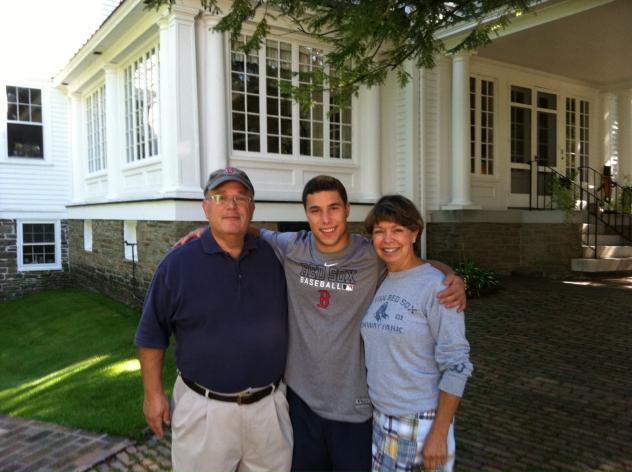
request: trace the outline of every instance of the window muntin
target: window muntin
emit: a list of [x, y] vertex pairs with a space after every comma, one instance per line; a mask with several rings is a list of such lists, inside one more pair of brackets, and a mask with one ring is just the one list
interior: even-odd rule
[[470, 167], [471, 173], [483, 175], [493, 175], [494, 173], [494, 95], [494, 84], [492, 81], [470, 77]]
[[160, 133], [159, 108], [159, 51], [157, 46], [150, 49], [124, 69], [125, 113], [125, 127], [127, 163], [130, 163], [158, 155], [159, 151], [158, 145]]
[[291, 86], [292, 72], [292, 47], [289, 43], [278, 41], [268, 40], [266, 47], [266, 83], [267, 149], [269, 153], [287, 155], [293, 155], [292, 124], [292, 101], [290, 96], [282, 91], [282, 85], [286, 87]]
[[51, 221], [18, 221], [17, 226], [18, 248], [17, 261], [18, 271], [50, 270], [61, 269], [61, 251], [60, 246], [61, 232], [59, 222]]
[[351, 152], [352, 146], [352, 110], [350, 104], [340, 105], [336, 103], [336, 98], [331, 93], [330, 100], [330, 112], [329, 116], [330, 122], [330, 158], [348, 159], [352, 158]]
[[260, 127], [259, 60], [257, 52], [251, 51], [247, 55], [239, 49], [244, 43], [244, 38], [234, 42], [231, 51], [231, 74], [232, 108], [233, 149], [246, 151], [257, 152], [261, 150]]
[[32, 158], [44, 158], [44, 153], [42, 117], [42, 95], [39, 89], [11, 86], [6, 86], [7, 104], [7, 153], [9, 157]]
[[[247, 56], [239, 49], [248, 37], [241, 36], [239, 40], [231, 42], [231, 103], [232, 147], [233, 151], [253, 153], [264, 155], [298, 158], [303, 157], [322, 159], [352, 160], [352, 109], [350, 105], [338, 106], [328, 90], [315, 91], [312, 95], [313, 107], [302, 107], [295, 104], [284, 90], [284, 86], [307, 84], [308, 78], [295, 74], [299, 72], [313, 72], [324, 68], [324, 50], [274, 39], [268, 39], [261, 51], [251, 51]], [[265, 63], [265, 71], [260, 71], [259, 64]]]
[[[300, 106], [300, 154], [306, 156], [323, 157], [323, 128], [324, 120], [323, 91], [314, 91], [311, 97], [312, 103], [312, 107]], [[324, 68], [324, 54], [322, 50], [315, 48], [299, 46], [299, 69], [300, 73], [316, 73]], [[301, 85], [311, 85], [311, 79], [307, 79], [303, 78], [299, 83]]]
[[86, 97], [86, 126], [88, 161], [88, 172], [91, 173], [100, 171], [106, 169], [107, 165], [106, 154], [106, 131], [105, 108], [105, 85], [102, 85]]

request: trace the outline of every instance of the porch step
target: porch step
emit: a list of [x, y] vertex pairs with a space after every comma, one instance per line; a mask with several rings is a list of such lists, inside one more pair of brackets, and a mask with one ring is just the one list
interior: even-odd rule
[[625, 258], [608, 258], [604, 259], [582, 258], [571, 259], [571, 270], [575, 272], [597, 273], [598, 272], [613, 272], [632, 271], [632, 257]]
[[597, 228], [597, 232], [599, 235], [606, 234], [616, 234], [614, 230], [613, 230], [602, 222], [599, 220], [596, 226], [594, 223], [582, 223], [582, 235], [587, 233], [594, 234], [595, 232], [595, 225]]
[[[597, 258], [625, 258], [632, 257], [632, 246], [606, 245], [597, 245]], [[593, 258], [593, 248], [589, 246], [583, 245], [582, 248], [582, 256], [585, 258]], [[600, 235], [598, 241], [601, 242], [601, 237]]]
[[[623, 238], [618, 235], [614, 234], [615, 235], [609, 234], [597, 234], [597, 246], [620, 246], [626, 244]], [[588, 243], [594, 245], [594, 235], [591, 234]]]

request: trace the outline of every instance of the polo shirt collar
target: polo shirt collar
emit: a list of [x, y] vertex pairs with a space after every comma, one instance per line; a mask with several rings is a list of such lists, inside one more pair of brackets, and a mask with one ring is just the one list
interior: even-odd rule
[[[204, 253], [210, 254], [225, 253], [225, 251], [218, 244], [210, 230], [210, 227], [206, 227], [200, 238]], [[257, 248], [256, 238], [249, 234], [246, 234], [242, 255]]]

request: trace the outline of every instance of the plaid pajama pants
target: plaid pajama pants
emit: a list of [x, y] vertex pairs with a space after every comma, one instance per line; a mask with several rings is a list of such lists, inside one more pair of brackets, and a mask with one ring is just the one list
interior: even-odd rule
[[[422, 456], [422, 451], [425, 438], [430, 430], [435, 416], [435, 411], [430, 411], [408, 416], [389, 416], [374, 410], [373, 417], [372, 458], [372, 472], [415, 472], [424, 470]], [[444, 472], [449, 472], [453, 470], [455, 455], [455, 445], [453, 428], [451, 424], [448, 436], [448, 461], [440, 470]]]

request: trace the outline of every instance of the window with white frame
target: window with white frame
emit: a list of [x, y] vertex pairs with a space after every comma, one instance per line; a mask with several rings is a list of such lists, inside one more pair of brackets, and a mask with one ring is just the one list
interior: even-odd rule
[[494, 175], [494, 82], [471, 76], [470, 81], [470, 153], [471, 173], [483, 175]]
[[61, 269], [61, 249], [60, 244], [61, 236], [60, 221], [17, 221], [17, 237], [18, 267], [18, 271], [53, 270]]
[[87, 138], [88, 170], [89, 173], [97, 172], [106, 169], [107, 165], [106, 154], [105, 88], [105, 85], [102, 85], [86, 97], [85, 105], [86, 109], [86, 134]]
[[84, 220], [83, 224], [84, 246], [84, 251], [88, 252], [92, 252], [93, 248], [93, 227], [92, 220]]
[[7, 157], [32, 158], [44, 159], [43, 125], [42, 120], [42, 94], [40, 89], [12, 86], [6, 86], [7, 106]]
[[124, 257], [126, 260], [138, 262], [137, 228], [137, 221], [124, 221], [123, 235], [124, 241], [123, 240], [124, 248]]
[[[240, 48], [247, 38], [243, 36], [231, 43], [231, 101], [232, 147], [233, 151], [283, 157], [308, 157], [322, 159], [350, 160], [352, 156], [352, 111], [350, 105], [339, 105], [328, 90], [317, 91], [312, 94], [312, 107], [305, 107], [293, 103], [285, 87], [293, 85], [309, 84], [300, 81], [294, 72], [313, 72], [324, 68], [324, 50], [275, 39], [268, 39], [260, 51], [251, 51], [246, 55]], [[265, 71], [260, 65], [265, 64]]]
[[[565, 128], [566, 132], [565, 141], [565, 151], [566, 175], [571, 176], [578, 167], [588, 166], [589, 160], [589, 103], [588, 101], [570, 97], [566, 97], [565, 122]], [[587, 173], [584, 173], [584, 178], [587, 178]]]
[[128, 163], [134, 162], [158, 155], [159, 150], [158, 145], [160, 133], [159, 110], [159, 47], [154, 46], [139, 57], [124, 69], [125, 115], [126, 157]]

